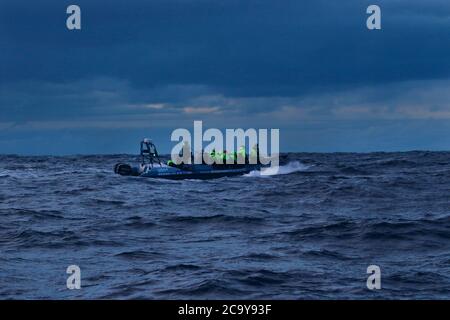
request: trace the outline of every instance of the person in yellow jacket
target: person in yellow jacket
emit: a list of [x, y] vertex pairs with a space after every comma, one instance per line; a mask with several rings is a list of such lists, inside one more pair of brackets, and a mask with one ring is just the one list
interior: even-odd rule
[[234, 152], [227, 152], [225, 149], [222, 153], [222, 151], [217, 151], [214, 149], [209, 153], [210, 158], [214, 160], [216, 164], [226, 164], [228, 160], [228, 163], [234, 163], [236, 160], [236, 153]]
[[238, 151], [237, 154], [238, 163], [241, 164], [245, 164], [247, 161], [247, 156], [245, 146], [241, 145], [243, 146], [240, 146]]
[[252, 148], [250, 155], [250, 159], [251, 163], [256, 164], [259, 162], [259, 144], [255, 144]]

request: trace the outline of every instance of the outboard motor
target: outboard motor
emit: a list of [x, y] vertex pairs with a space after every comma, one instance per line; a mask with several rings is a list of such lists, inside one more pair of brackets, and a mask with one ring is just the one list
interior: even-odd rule
[[114, 170], [115, 173], [124, 176], [130, 176], [135, 175], [134, 172], [133, 168], [129, 165], [127, 164], [119, 163], [115, 165]]
[[145, 138], [141, 142], [140, 146], [141, 166], [139, 167], [133, 167], [128, 164], [122, 163], [117, 163], [114, 167], [114, 173], [124, 176], [137, 176], [141, 175], [144, 170], [149, 168], [153, 168], [154, 163], [158, 163], [162, 168], [162, 164], [155, 146], [150, 139]]

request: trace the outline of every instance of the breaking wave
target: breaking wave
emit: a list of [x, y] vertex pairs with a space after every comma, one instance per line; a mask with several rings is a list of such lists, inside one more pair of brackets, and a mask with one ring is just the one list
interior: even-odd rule
[[265, 168], [264, 168], [260, 171], [256, 170], [249, 173], [244, 176], [251, 177], [265, 177], [277, 175], [284, 175], [307, 170], [310, 166], [300, 163], [302, 162], [296, 161], [292, 161], [285, 165]]

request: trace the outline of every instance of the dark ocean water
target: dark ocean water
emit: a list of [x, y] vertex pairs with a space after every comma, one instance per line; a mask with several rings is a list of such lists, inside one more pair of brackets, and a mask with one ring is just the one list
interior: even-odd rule
[[[106, 156], [34, 157], [0, 156], [0, 298], [53, 298], [57, 299], [76, 298], [128, 299], [132, 298], [183, 299], [247, 298], [258, 299], [401, 299], [450, 298], [450, 152], [409, 152], [405, 153], [340, 154], [288, 154], [284, 159], [281, 174], [263, 177], [255, 173], [245, 176], [206, 181], [169, 181], [117, 176], [112, 173], [115, 162], [134, 162], [138, 158], [126, 155]], [[66, 285], [66, 267], [73, 264], [81, 267], [82, 290], [67, 290]], [[368, 291], [366, 268], [372, 264], [380, 266], [382, 290]]]

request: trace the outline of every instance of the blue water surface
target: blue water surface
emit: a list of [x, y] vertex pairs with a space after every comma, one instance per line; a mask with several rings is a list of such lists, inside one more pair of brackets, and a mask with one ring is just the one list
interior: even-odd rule
[[[324, 299], [450, 299], [450, 152], [409, 152], [404, 153], [336, 154], [286, 154], [278, 173], [262, 177], [256, 171], [244, 176], [205, 181], [170, 181], [118, 176], [111, 171], [116, 162], [137, 162], [137, 157], [128, 155], [98, 156], [36, 157], [0, 156], [0, 298], [11, 299]], [[375, 264], [381, 268], [381, 290], [367, 290], [367, 266]], [[68, 290], [66, 268], [74, 264], [81, 268], [81, 290]]]

